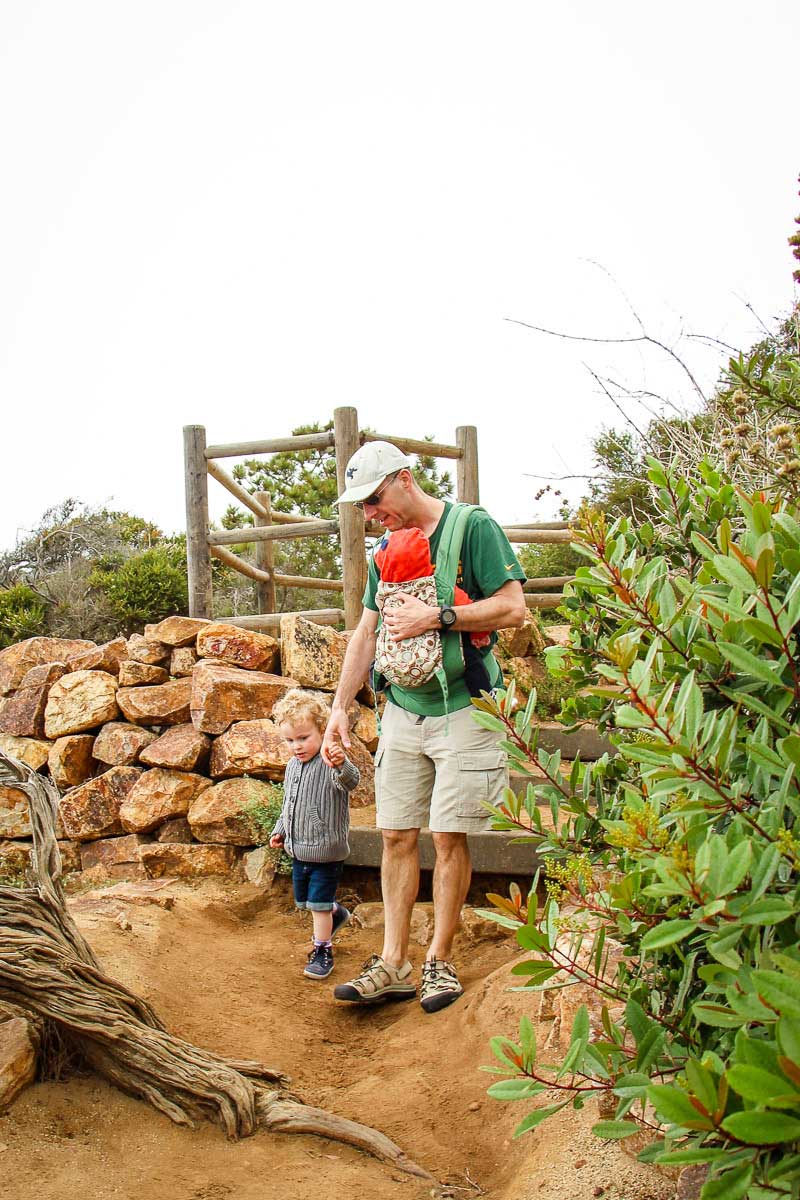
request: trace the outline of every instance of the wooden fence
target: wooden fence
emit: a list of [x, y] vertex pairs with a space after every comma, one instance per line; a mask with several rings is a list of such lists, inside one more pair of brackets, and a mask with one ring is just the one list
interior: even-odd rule
[[[268, 492], [248, 493], [218, 461], [227, 458], [250, 458], [288, 451], [327, 450], [335, 454], [338, 492], [344, 492], [346, 463], [360, 446], [371, 440], [389, 441], [405, 452], [456, 461], [456, 494], [459, 501], [479, 504], [478, 446], [476, 426], [458, 427], [454, 445], [359, 430], [356, 408], [345, 407], [334, 410], [333, 431], [221, 445], [207, 445], [205, 427], [197, 425], [184, 426], [187, 550], [190, 615], [212, 617], [211, 555], [256, 582], [258, 615], [226, 619], [231, 623], [250, 629], [276, 629], [285, 613], [277, 612], [276, 587], [342, 593], [342, 608], [302, 610], [302, 614], [317, 622], [354, 628], [360, 618], [366, 575], [366, 537], [382, 534], [384, 527], [366, 523], [362, 511], [350, 502], [342, 505], [334, 521], [272, 510]], [[274, 569], [274, 542], [312, 536], [339, 536], [341, 545], [342, 579], [324, 579], [281, 574]], [[209, 531], [208, 485], [209, 475], [254, 515], [254, 526], [235, 530]], [[565, 522], [547, 522], [503, 527], [512, 544], [569, 542], [572, 534]], [[529, 608], [555, 608], [561, 601], [561, 589], [571, 576], [531, 579], [524, 585]], [[255, 543], [255, 562], [249, 562], [226, 547]]]

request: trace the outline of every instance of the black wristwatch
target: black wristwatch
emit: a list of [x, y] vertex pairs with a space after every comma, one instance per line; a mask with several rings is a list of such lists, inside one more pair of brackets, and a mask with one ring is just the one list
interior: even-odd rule
[[448, 630], [454, 627], [456, 620], [456, 610], [451, 606], [444, 605], [439, 608], [439, 621], [442, 630]]

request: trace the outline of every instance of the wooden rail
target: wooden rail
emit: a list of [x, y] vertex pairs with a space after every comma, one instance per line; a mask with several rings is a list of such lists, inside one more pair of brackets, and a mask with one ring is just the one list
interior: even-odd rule
[[218, 546], [309, 537], [339, 533], [339, 523], [335, 521], [314, 520], [308, 522], [283, 525], [244, 527], [232, 530], [216, 531], [207, 535], [208, 546]]
[[328, 449], [334, 445], [334, 434], [330, 431], [304, 435], [296, 435], [284, 438], [208, 446], [205, 451], [207, 459], [255, 456], [264, 454], [311, 449]]
[[[455, 460], [457, 500], [474, 504], [480, 503], [477, 432], [474, 426], [458, 426], [454, 445], [360, 430], [356, 409], [345, 407], [335, 409], [332, 431], [226, 444], [207, 445], [203, 426], [186, 426], [184, 430], [187, 525], [187, 552], [190, 615], [212, 617], [211, 555], [256, 583], [259, 614], [229, 620], [245, 628], [275, 628], [284, 614], [277, 612], [276, 587], [336, 592], [343, 595], [343, 608], [303, 610], [303, 615], [324, 624], [343, 624], [352, 629], [360, 619], [366, 572], [365, 537], [383, 535], [383, 526], [365, 523], [362, 511], [354, 504], [342, 504], [336, 519], [324, 520], [303, 514], [274, 511], [267, 491], [251, 495], [220, 463], [219, 459], [309, 450], [335, 451], [338, 493], [346, 489], [346, 464], [360, 446], [379, 439], [391, 442], [406, 453]], [[331, 580], [284, 574], [275, 570], [274, 547], [277, 540], [336, 535], [340, 537], [343, 579]], [[209, 474], [253, 514], [254, 524], [239, 529], [210, 531], [207, 490]], [[509, 524], [503, 528], [512, 544], [567, 544], [574, 537], [566, 521]], [[529, 580], [525, 586], [526, 604], [531, 608], [552, 608], [561, 603], [561, 595], [554, 591], [571, 580], [571, 575]], [[253, 543], [255, 562], [250, 562], [226, 547]]]
[[533, 592], [555, 588], [561, 588], [565, 585], [574, 581], [575, 576], [571, 575], [554, 577], [543, 577], [528, 579], [523, 586], [524, 592]]
[[553, 609], [558, 607], [563, 601], [563, 596], [559, 593], [554, 592], [550, 593], [526, 593], [525, 598], [526, 604], [529, 609]]
[[384, 434], [362, 431], [359, 439], [361, 444], [373, 441], [386, 441], [390, 442], [407, 454], [427, 455], [438, 458], [461, 459], [464, 452], [460, 446], [429, 442], [425, 440], [407, 438]]
[[289, 615], [298, 615], [322, 625], [340, 625], [344, 620], [344, 609], [314, 609], [288, 613], [277, 612], [241, 617], [225, 617], [225, 623], [251, 630], [279, 629], [281, 617]]
[[543, 528], [531, 525], [526, 527], [502, 527], [511, 544], [569, 544], [574, 538], [572, 531], [567, 527], [560, 529]]

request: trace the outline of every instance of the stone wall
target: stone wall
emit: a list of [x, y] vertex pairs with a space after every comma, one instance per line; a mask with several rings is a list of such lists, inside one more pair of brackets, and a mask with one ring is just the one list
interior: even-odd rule
[[[292, 687], [303, 686], [330, 702], [341, 668], [348, 637], [292, 614], [282, 619], [280, 640], [223, 623], [174, 616], [131, 636], [99, 646], [87, 641], [37, 637], [0, 651], [0, 748], [50, 777], [60, 794], [59, 837], [65, 871], [83, 870], [96, 879], [215, 875], [241, 871], [241, 859], [256, 837], [244, 810], [269, 793], [269, 783], [283, 778], [289, 752], [270, 716], [274, 705]], [[15, 789], [0, 787], [0, 878], [21, 876], [27, 865], [31, 833], [25, 796]], [[374, 801], [373, 754], [378, 742], [374, 695], [366, 687], [351, 708], [352, 753], [363, 777], [351, 803], [360, 806]]]
[[[0, 650], [0, 748], [50, 777], [61, 797], [59, 837], [65, 871], [88, 871], [99, 880], [237, 873], [256, 836], [244, 810], [269, 793], [269, 782], [282, 781], [289, 752], [270, 716], [275, 704], [291, 687], [302, 686], [329, 701], [339, 679], [348, 636], [290, 613], [281, 620], [280, 639], [219, 622], [172, 616], [129, 637], [98, 646], [90, 641], [35, 637]], [[18, 790], [0, 787], [0, 877], [18, 877], [25, 871], [31, 842], [26, 798]], [[378, 736], [374, 694], [365, 686], [350, 710], [352, 756], [363, 778], [351, 801], [356, 806], [374, 801], [374, 755]], [[507, 678], [516, 677], [522, 695], [541, 672], [542, 636], [534, 619], [519, 630], [501, 631], [498, 648]]]

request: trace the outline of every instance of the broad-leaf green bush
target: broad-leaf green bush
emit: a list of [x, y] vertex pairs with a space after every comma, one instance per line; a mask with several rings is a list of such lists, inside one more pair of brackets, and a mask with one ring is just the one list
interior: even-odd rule
[[[660, 1164], [708, 1163], [703, 1200], [800, 1196], [800, 732], [800, 513], [787, 494], [744, 494], [707, 464], [679, 478], [651, 459], [652, 519], [640, 525], [587, 513], [578, 546], [585, 560], [563, 602], [572, 619], [571, 645], [547, 651], [555, 675], [589, 689], [567, 702], [574, 722], [592, 718], [610, 734], [618, 753], [562, 773], [559, 756], [538, 749], [531, 721], [536, 701], [515, 712], [513, 694], [477, 702], [477, 721], [502, 732], [512, 765], [523, 771], [534, 761], [547, 778], [493, 810], [496, 828], [527, 830], [547, 864], [546, 898], [492, 897], [494, 919], [512, 928], [531, 958], [513, 968], [521, 984], [535, 991], [587, 982], [598, 994], [599, 1029], [583, 1006], [576, 1015], [567, 1052], [551, 1066], [538, 1050], [531, 1021], [523, 1019], [517, 1039], [493, 1039], [499, 1081], [489, 1089], [497, 1099], [527, 1101], [545, 1091], [561, 1098], [529, 1112], [515, 1129], [519, 1135], [566, 1106], [599, 1094], [614, 1111], [594, 1128], [602, 1138], [625, 1138], [645, 1128], [654, 1138], [643, 1157]], [[541, 819], [541, 806], [551, 809], [552, 827]]]

